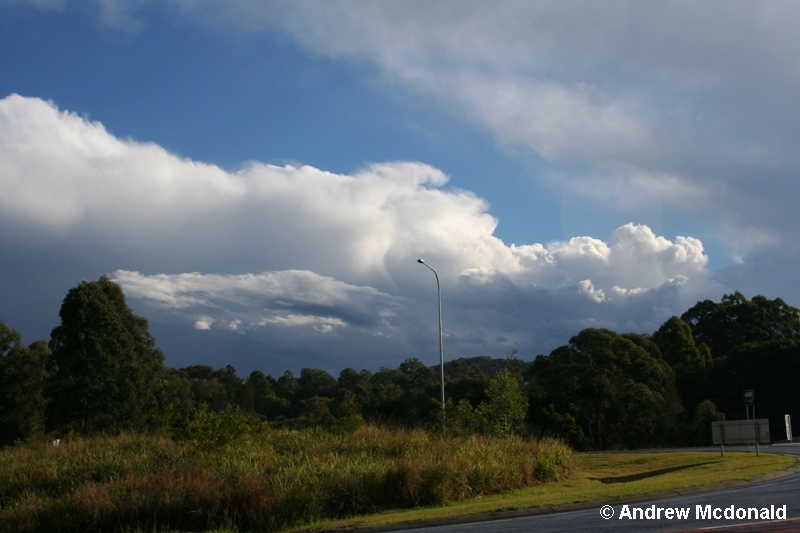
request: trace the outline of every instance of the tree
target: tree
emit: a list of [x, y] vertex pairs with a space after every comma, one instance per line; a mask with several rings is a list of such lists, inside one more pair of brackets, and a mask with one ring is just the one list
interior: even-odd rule
[[399, 383], [403, 383], [401, 371], [395, 369], [382, 368], [372, 375], [373, 406], [371, 414], [372, 421], [383, 423], [406, 423], [411, 417], [406, 400], [406, 393], [404, 389]]
[[45, 341], [37, 341], [29, 346], [24, 345], [18, 332], [9, 328], [0, 320], [0, 444], [6, 444], [26, 438], [43, 429], [46, 400], [44, 393], [48, 377], [47, 363], [49, 352]]
[[330, 405], [334, 400], [329, 397], [314, 396], [300, 401], [300, 412], [299, 423], [305, 427], [318, 427], [331, 428], [335, 422], [335, 418], [330, 410]]
[[180, 375], [186, 379], [196, 403], [205, 405], [214, 412], [220, 413], [227, 407], [235, 403], [231, 394], [235, 394], [238, 379], [233, 368], [229, 366], [222, 369], [216, 370], [211, 365], [192, 365], [179, 370]]
[[413, 426], [421, 423], [434, 421], [441, 414], [440, 389], [440, 381], [438, 373], [431, 367], [426, 365], [417, 358], [411, 358], [402, 362], [399, 367], [400, 386], [404, 391], [404, 395], [406, 423]]
[[234, 405], [247, 412], [254, 412], [254, 396], [252, 387], [248, 387], [245, 381], [236, 375], [236, 370], [232, 365], [228, 365], [215, 371], [213, 375], [213, 379], [225, 388], [227, 398], [230, 404]]
[[[501, 366], [490, 365], [487, 361], [497, 361], [502, 364], [504, 360], [493, 360], [488, 357], [477, 357], [470, 359], [457, 359], [445, 364], [445, 373], [447, 396], [448, 401], [452, 400], [453, 406], [466, 415], [466, 405], [475, 408], [486, 400], [486, 391], [491, 377], [499, 374]], [[448, 432], [451, 425], [448, 419]], [[450, 418], [450, 412], [448, 408], [448, 418]], [[465, 406], [462, 402], [468, 402]]]
[[300, 375], [297, 381], [297, 387], [296, 400], [305, 400], [316, 396], [328, 398], [335, 398], [338, 382], [326, 370], [307, 368], [302, 368]]
[[477, 414], [468, 400], [462, 399], [456, 403], [451, 397], [446, 400], [446, 411], [445, 428], [448, 435], [455, 436], [466, 436], [471, 435], [478, 430], [479, 422]]
[[724, 295], [719, 304], [708, 300], [698, 303], [680, 317], [690, 325], [696, 343], [705, 343], [710, 347], [713, 358], [713, 368], [706, 382], [709, 389], [708, 397], [723, 413], [734, 419], [745, 417], [741, 396], [743, 387], [757, 389], [758, 399], [757, 411], [771, 417], [773, 430], [780, 429], [783, 414], [791, 414], [796, 404], [792, 391], [796, 389], [795, 384], [800, 375], [800, 311], [778, 298], [770, 300], [763, 296], [756, 296], [749, 300], [740, 293]]
[[440, 385], [437, 372], [432, 368], [427, 366], [418, 359], [411, 358], [402, 362], [397, 370], [384, 368], [372, 375], [373, 394], [375, 418], [385, 422], [400, 423], [409, 426], [413, 426], [436, 421], [441, 414]]
[[734, 350], [722, 364], [716, 378], [724, 385], [715, 403], [730, 419], [746, 418], [746, 411], [742, 399], [742, 390], [753, 389], [756, 395], [755, 406], [755, 413], [758, 418], [769, 418], [771, 431], [775, 439], [784, 433], [784, 415], [789, 414], [796, 420], [800, 419], [800, 392], [796, 386], [800, 377], [800, 341], [793, 339], [749, 343]]
[[298, 381], [290, 370], [286, 370], [277, 380], [270, 375], [266, 376], [260, 371], [253, 372], [248, 379], [249, 384], [253, 386], [254, 402], [256, 412], [265, 417], [270, 421], [280, 422], [293, 419], [299, 412], [299, 404], [296, 400], [298, 385]]
[[268, 418], [274, 416], [273, 408], [277, 400], [274, 389], [275, 384], [275, 380], [272, 376], [268, 376], [259, 370], [255, 370], [248, 376], [247, 383], [252, 390], [253, 397], [254, 411], [260, 415]]
[[717, 410], [716, 405], [709, 400], [705, 400], [699, 404], [695, 410], [694, 417], [689, 425], [688, 430], [691, 445], [700, 446], [711, 444], [711, 426], [713, 422], [718, 421], [725, 420], [725, 415]]
[[373, 392], [372, 375], [369, 370], [364, 370], [357, 372], [351, 368], [346, 368], [340, 372], [337, 382], [338, 389], [337, 396], [342, 404], [348, 404], [344, 411], [348, 410], [357, 412], [363, 416], [371, 416], [373, 405]]
[[712, 356], [716, 359], [727, 355], [734, 349], [747, 343], [789, 339], [800, 339], [800, 310], [789, 305], [779, 298], [770, 300], [763, 296], [756, 296], [750, 301], [738, 291], [732, 294], [724, 295], [720, 303], [707, 300], [698, 303], [683, 314], [680, 318], [690, 325], [697, 345], [704, 343], [710, 347]]
[[158, 404], [157, 426], [163, 428], [184, 428], [191, 419], [194, 413], [196, 400], [191, 388], [191, 382], [178, 370], [166, 368], [158, 380], [158, 384], [153, 388]]
[[521, 433], [526, 418], [528, 406], [527, 399], [521, 384], [507, 368], [490, 380], [486, 390], [487, 400], [479, 405], [477, 412], [480, 427], [484, 433], [494, 436], [508, 436]]
[[621, 335], [608, 330], [590, 328], [582, 331], [570, 340], [569, 345], [556, 348], [549, 356], [538, 356], [529, 372], [532, 421], [545, 433], [554, 433], [565, 438], [583, 438], [573, 445], [592, 449], [633, 448], [663, 444], [669, 441], [669, 432], [675, 429], [676, 421], [681, 409], [674, 383], [674, 372], [661, 357], [657, 346], [645, 336], [632, 334]]
[[163, 355], [156, 347], [145, 318], [135, 315], [127, 305], [122, 289], [104, 275], [98, 281], [88, 282], [84, 281], [69, 291], [62, 304], [60, 311], [61, 324], [52, 331], [50, 340], [51, 360], [54, 371], [51, 392], [50, 424], [59, 429], [72, 429], [85, 433], [107, 432], [111, 433], [130, 428], [145, 428], [150, 424], [158, 403], [154, 392], [163, 369]]
[[692, 329], [687, 323], [674, 315], [662, 325], [657, 332], [653, 334], [652, 339], [660, 349], [663, 358], [676, 370], [683, 367], [688, 369], [701, 368], [706, 366], [710, 363], [708, 355], [698, 348], [692, 335]]
[[677, 386], [684, 405], [689, 411], [711, 396], [710, 382], [713, 363], [709, 347], [704, 343], [697, 347], [693, 337], [691, 326], [674, 315], [653, 334], [652, 339], [659, 348], [664, 360], [671, 366], [675, 373]]

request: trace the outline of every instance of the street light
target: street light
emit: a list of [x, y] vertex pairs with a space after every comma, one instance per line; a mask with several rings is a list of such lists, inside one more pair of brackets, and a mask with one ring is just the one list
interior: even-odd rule
[[417, 262], [429, 268], [435, 275], [437, 285], [438, 305], [439, 327], [439, 352], [440, 360], [441, 392], [441, 399], [442, 409], [444, 413], [445, 407], [444, 378], [443, 340], [442, 320], [441, 289], [438, 275], [436, 271], [422, 259], [418, 259]]

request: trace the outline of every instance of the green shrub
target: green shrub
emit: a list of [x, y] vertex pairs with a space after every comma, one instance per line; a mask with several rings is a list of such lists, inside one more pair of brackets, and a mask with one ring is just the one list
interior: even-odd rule
[[568, 446], [558, 439], [546, 438], [537, 442], [537, 449], [533, 456], [534, 475], [538, 481], [557, 481], [569, 477], [574, 467], [574, 452]]
[[249, 419], [236, 408], [229, 405], [220, 413], [211, 412], [205, 404], [201, 404], [194, 417], [187, 426], [186, 433], [189, 438], [197, 443], [200, 448], [215, 448], [227, 445], [241, 440], [250, 430]]
[[502, 437], [521, 434], [527, 413], [528, 401], [521, 383], [509, 370], [507, 368], [490, 380], [486, 390], [487, 400], [481, 403], [476, 410], [476, 415], [481, 431], [488, 435]]
[[462, 399], [455, 405], [452, 399], [448, 399], [446, 405], [446, 430], [448, 435], [455, 436], [465, 436], [472, 435], [478, 428], [479, 424], [477, 415], [468, 400]]

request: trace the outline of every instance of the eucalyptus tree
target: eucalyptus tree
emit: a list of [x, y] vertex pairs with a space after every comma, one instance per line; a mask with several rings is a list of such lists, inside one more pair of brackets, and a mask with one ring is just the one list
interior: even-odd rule
[[760, 294], [748, 300], [740, 291], [723, 296], [719, 303], [706, 300], [698, 303], [683, 314], [680, 318], [689, 325], [696, 344], [705, 344], [710, 347], [712, 370], [705, 379], [709, 398], [730, 418], [743, 418], [747, 416], [742, 403], [742, 389], [756, 389], [758, 416], [770, 417], [773, 431], [780, 435], [783, 425], [783, 415], [795, 413], [797, 403], [796, 384], [800, 377], [800, 310], [777, 298], [771, 300]]
[[519, 435], [523, 432], [528, 406], [526, 395], [522, 384], [510, 370], [505, 369], [490, 380], [486, 389], [486, 400], [479, 405], [476, 411], [480, 429], [488, 435], [501, 436]]
[[158, 404], [155, 391], [163, 371], [163, 353], [157, 349], [145, 318], [135, 315], [128, 306], [122, 289], [104, 275], [98, 281], [82, 282], [68, 292], [60, 309], [61, 324], [52, 330], [50, 345], [53, 372], [49, 416], [52, 427], [60, 429], [71, 429], [85, 433], [107, 432], [111, 433], [130, 428], [145, 428], [153, 424]]
[[30, 436], [43, 428], [45, 408], [46, 404], [45, 389], [49, 375], [47, 367], [49, 352], [45, 341], [37, 341], [28, 346], [22, 343], [20, 334], [0, 321], [0, 444], [7, 444]]
[[543, 432], [556, 434], [570, 440], [576, 446], [589, 449], [634, 448], [668, 443], [681, 408], [675, 385], [674, 372], [661, 357], [658, 347], [645, 336], [632, 334], [621, 335], [610, 330], [589, 328], [573, 337], [568, 344], [536, 359], [528, 373], [531, 407], [531, 421]]
[[711, 349], [711, 354], [715, 359], [727, 356], [733, 350], [747, 343], [792, 339], [800, 340], [800, 310], [788, 304], [779, 298], [771, 300], [763, 296], [758, 295], [749, 300], [739, 291], [732, 294], [724, 295], [719, 303], [708, 300], [701, 301], [684, 313], [680, 318], [691, 327], [696, 344], [706, 343]]

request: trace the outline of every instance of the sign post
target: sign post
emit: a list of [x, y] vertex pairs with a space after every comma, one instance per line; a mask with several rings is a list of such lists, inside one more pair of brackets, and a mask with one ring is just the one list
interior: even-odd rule
[[794, 440], [793, 439], [791, 421], [791, 417], [788, 413], [785, 416], [785, 423], [787, 439], [790, 443]]

